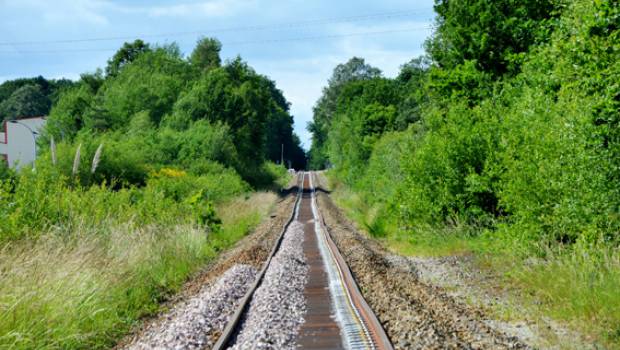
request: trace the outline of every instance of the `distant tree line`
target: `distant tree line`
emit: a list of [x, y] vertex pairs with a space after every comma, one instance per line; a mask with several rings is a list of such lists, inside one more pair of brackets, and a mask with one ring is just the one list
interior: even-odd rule
[[124, 181], [130, 184], [144, 183], [150, 167], [161, 165], [174, 165], [200, 172], [223, 165], [234, 169], [247, 181], [256, 185], [269, 183], [269, 177], [262, 167], [265, 161], [280, 162], [283, 157], [286, 166], [290, 165], [298, 169], [305, 168], [305, 153], [293, 131], [293, 121], [288, 102], [272, 80], [257, 73], [239, 57], [223, 63], [220, 57], [221, 44], [214, 38], [202, 38], [188, 57], [184, 57], [176, 44], [157, 46], [138, 40], [123, 45], [108, 61], [104, 69], [82, 74], [78, 81], [60, 80], [49, 81], [41, 77], [8, 81], [0, 85], [0, 111], [6, 119], [50, 114], [43, 137], [39, 139], [43, 151], [49, 146], [50, 137], [54, 137], [56, 141], [74, 145], [87, 144], [105, 143], [107, 150], [98, 173], [100, 178], [91, 181]]
[[52, 104], [57, 101], [62, 91], [74, 85], [73, 81], [66, 79], [48, 80], [40, 76], [35, 78], [24, 78], [6, 81], [0, 84], [0, 120], [9, 120], [14, 119], [48, 115], [50, 111]]

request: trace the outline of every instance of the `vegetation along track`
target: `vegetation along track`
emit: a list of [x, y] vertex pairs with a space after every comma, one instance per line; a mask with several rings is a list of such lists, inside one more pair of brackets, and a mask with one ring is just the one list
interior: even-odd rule
[[316, 195], [312, 173], [303, 173], [300, 177], [302, 184], [292, 213], [255, 283], [249, 290], [213, 349], [242, 348], [248, 347], [246, 341], [250, 338], [254, 347], [277, 348], [331, 349], [393, 349], [391, 344], [378, 320], [362, 296], [345, 261], [329, 236], [316, 202]]

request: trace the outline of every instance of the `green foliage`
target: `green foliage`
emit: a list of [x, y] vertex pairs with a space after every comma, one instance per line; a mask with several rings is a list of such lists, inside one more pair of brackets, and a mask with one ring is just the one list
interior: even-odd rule
[[[215, 59], [220, 44], [210, 38], [200, 41], [191, 62], [183, 59], [177, 46], [153, 47], [139, 40], [124, 45], [110, 60], [104, 76], [100, 69], [91, 74], [83, 74], [79, 82], [64, 90], [52, 109], [47, 125], [39, 142], [41, 155], [37, 161], [36, 176], [6, 182], [7, 194], [3, 197], [15, 212], [5, 213], [14, 219], [7, 220], [6, 234], [18, 237], [29, 237], [34, 231], [48, 229], [50, 222], [63, 222], [67, 217], [67, 209], [48, 201], [69, 189], [83, 189], [100, 188], [103, 192], [113, 190], [118, 194], [131, 193], [133, 204], [136, 197], [147, 195], [168, 197], [168, 192], [151, 192], [154, 185], [168, 187], [166, 180], [154, 181], [150, 175], [162, 168], [173, 168], [186, 173], [184, 180], [173, 186], [195, 189], [195, 193], [182, 192], [171, 196], [172, 200], [189, 205], [187, 199], [207, 214], [193, 217], [203, 224], [209, 225], [216, 222], [208, 203], [222, 200], [250, 189], [246, 181], [255, 186], [266, 187], [283, 176], [282, 170], [265, 163], [268, 159], [279, 160], [281, 145], [285, 145], [284, 160], [303, 168], [306, 158], [292, 129], [293, 119], [288, 112], [288, 102], [272, 81], [258, 74], [239, 58], [219, 68], [219, 58]], [[20, 80], [2, 84], [0, 92], [5, 93], [15, 86], [18, 94], [27, 89], [43, 89]], [[41, 197], [40, 201], [29, 210], [27, 186], [33, 187], [33, 197]], [[206, 60], [215, 65], [197, 76], [191, 66], [207, 64]], [[56, 144], [56, 164], [52, 164], [52, 153], [49, 147], [53, 136]], [[2, 179], [12, 179], [17, 176], [3, 169]], [[101, 146], [102, 152], [93, 170], [95, 152]], [[36, 78], [36, 84], [52, 84], [41, 78]], [[75, 158], [78, 147], [81, 151], [77, 164]], [[120, 223], [129, 218], [121, 215]], [[27, 211], [32, 219], [22, 216]], [[42, 208], [41, 204], [58, 209]]]
[[[193, 122], [201, 120], [225, 123], [230, 129], [238, 160], [236, 168], [249, 182], [254, 182], [253, 174], [257, 172], [265, 160], [280, 161], [281, 144], [285, 145], [285, 159], [291, 160], [302, 167], [304, 158], [297, 138], [293, 137], [292, 125], [294, 121], [288, 112], [288, 104], [273, 82], [258, 74], [239, 59], [227, 63], [224, 67], [210, 70], [199, 79], [189, 91], [179, 98], [174, 107], [172, 115], [166, 117], [165, 124], [177, 129], [184, 129]], [[233, 165], [232, 162], [223, 164]]]
[[49, 169], [39, 168], [36, 173], [28, 171], [19, 174], [16, 184], [0, 182], [0, 240], [4, 248], [0, 252], [0, 311], [0, 347], [27, 349], [35, 348], [90, 349], [110, 348], [144, 317], [159, 311], [159, 304], [181, 288], [185, 280], [201, 268], [221, 250], [228, 247], [249, 232], [265, 215], [275, 198], [243, 199], [244, 205], [221, 203], [231, 201], [230, 197], [246, 190], [246, 186], [234, 172], [205, 176], [194, 176], [179, 170], [165, 168], [151, 174], [146, 186], [138, 188], [133, 187], [112, 191], [104, 185], [85, 188], [73, 186], [69, 180]]
[[[219, 44], [213, 39], [202, 39], [188, 62], [181, 57], [178, 48], [173, 45], [155, 48], [137, 43], [127, 44], [115, 55], [114, 60], [121, 62], [115, 73], [103, 77], [101, 71], [83, 75], [77, 85], [64, 93], [52, 110], [47, 126], [40, 141], [41, 148], [46, 148], [52, 136], [57, 140], [65, 140], [77, 147], [78, 143], [92, 144], [91, 140], [109, 145], [109, 154], [114, 154], [114, 161], [108, 158], [102, 159], [101, 174], [92, 181], [106, 180], [139, 185], [144, 184], [146, 171], [136, 169], [151, 165], [170, 165], [196, 169], [201, 163], [214, 161], [237, 170], [245, 180], [256, 186], [270, 176], [262, 173], [262, 164], [267, 160], [279, 162], [282, 155], [286, 163], [298, 168], [305, 168], [305, 154], [298, 138], [293, 132], [293, 119], [288, 110], [289, 104], [273, 81], [257, 73], [238, 57], [219, 68]], [[196, 74], [196, 66], [209, 65], [201, 68], [201, 74]], [[211, 64], [203, 60], [214, 60]], [[130, 161], [137, 165], [129, 166]]]
[[221, 64], [220, 53], [222, 46], [218, 39], [212, 38], [201, 38], [198, 42], [190, 57], [191, 64], [201, 72], [220, 67]]
[[164, 49], [156, 49], [156, 50], [139, 55], [132, 64], [125, 65], [118, 75], [104, 83], [97, 95], [101, 102], [85, 114], [85, 124], [87, 128], [98, 130], [117, 129], [125, 127], [137, 112], [148, 111], [150, 118], [157, 125], [165, 114], [170, 112], [179, 94], [185, 87], [190, 77], [189, 65], [179, 57], [172, 54]]
[[116, 76], [125, 66], [129, 64], [135, 60], [144, 53], [151, 51], [150, 45], [146, 43], [139, 39], [138, 39], [131, 43], [126, 42], [114, 55], [108, 62], [105, 70], [107, 76]]
[[75, 84], [68, 79], [48, 80], [40, 76], [35, 78], [25, 78], [5, 81], [0, 86], [0, 120], [13, 119], [17, 117], [28, 117], [48, 115], [52, 103], [57, 101], [60, 94]]
[[[404, 66], [399, 77], [393, 81], [384, 79], [349, 82], [340, 88], [328, 138], [328, 154], [335, 173], [344, 183], [368, 194], [368, 201], [379, 196], [365, 177], [373, 168], [373, 181], [394, 184], [389, 196], [381, 198], [403, 228], [449, 225], [458, 222], [494, 229], [498, 223], [522, 242], [542, 243], [588, 241], [619, 241], [615, 233], [620, 222], [615, 212], [618, 208], [616, 179], [617, 139], [614, 126], [618, 108], [618, 86], [612, 77], [618, 77], [618, 48], [613, 43], [618, 34], [618, 27], [611, 24], [619, 11], [604, 1], [594, 4], [576, 1], [554, 27], [557, 31], [540, 40], [548, 44], [536, 47], [523, 58], [523, 70], [512, 79], [492, 80], [498, 71], [467, 58], [448, 66], [433, 66], [425, 70], [421, 59]], [[405, 147], [384, 148], [392, 137], [389, 132], [400, 129], [397, 119], [408, 106], [397, 101], [410, 96], [417, 100], [421, 117], [406, 133], [408, 142]], [[440, 21], [447, 26], [464, 25], [472, 8], [458, 2], [441, 3]], [[530, 19], [529, 27], [538, 21], [543, 27], [551, 8], [546, 4], [532, 4], [522, 14]], [[376, 168], [391, 166], [380, 161], [388, 158], [402, 175], [401, 181], [394, 181], [386, 172], [377, 174]], [[526, 50], [529, 46], [511, 44], [514, 50]], [[513, 28], [516, 36], [524, 28]], [[441, 54], [454, 55], [447, 48]], [[424, 93], [409, 93], [410, 88]], [[388, 137], [385, 143], [376, 141]]]
[[5, 120], [11, 120], [25, 117], [42, 116], [46, 115], [50, 108], [51, 102], [48, 97], [44, 95], [41, 89], [38, 85], [25, 85], [16, 90], [6, 99], [0, 103], [0, 115], [3, 116]]
[[220, 67], [218, 41], [207, 39], [200, 41], [192, 57], [184, 60], [176, 44], [153, 48], [140, 40], [126, 44], [109, 60], [105, 76], [101, 70], [81, 75], [80, 80], [53, 97], [39, 84], [50, 83], [41, 78], [34, 84], [21, 84], [30, 80], [8, 82], [0, 86], [0, 95], [9, 96], [0, 106], [14, 108], [15, 100], [28, 108], [46, 98], [55, 102], [38, 143], [40, 152], [35, 167], [16, 172], [0, 165], [0, 348], [98, 349], [111, 347], [144, 316], [156, 314], [160, 303], [179, 290], [185, 280], [223, 249], [228, 248], [258, 224], [276, 200], [275, 194], [247, 193], [256, 187], [277, 189], [290, 179], [285, 167], [268, 161], [280, 159], [281, 145], [285, 145], [284, 160], [301, 168], [305, 166], [305, 155], [294, 132], [288, 103], [273, 81], [257, 73], [239, 58]]
[[[349, 81], [323, 95], [314, 112], [312, 166], [332, 165], [331, 175], [354, 194], [341, 201], [373, 236], [386, 238], [388, 244], [402, 251], [427, 253], [433, 251], [453, 253], [471, 249], [484, 256], [495, 255], [515, 263], [514, 275], [537, 295], [548, 296], [543, 303], [556, 316], [579, 323], [602, 314], [586, 328], [600, 340], [617, 344], [618, 313], [602, 311], [603, 305], [618, 305], [619, 299], [608, 292], [619, 288], [617, 255], [607, 253], [617, 251], [620, 240], [618, 169], [620, 165], [620, 84], [620, 9], [615, 1], [527, 1], [515, 4], [504, 1], [437, 1], [438, 29], [427, 47], [432, 64], [422, 57], [403, 65], [398, 78]], [[541, 263], [525, 267], [522, 259], [541, 259]]]
[[489, 96], [492, 90], [492, 80], [490, 74], [479, 70], [476, 67], [475, 61], [467, 61], [456, 66], [452, 69], [447, 70], [434, 67], [429, 70], [429, 75], [426, 87], [428, 90], [429, 97], [438, 102], [442, 100], [453, 101], [464, 101], [468, 102], [470, 107], [474, 106], [482, 99]]
[[259, 77], [246, 65], [238, 60], [222, 68], [210, 71], [202, 78], [185, 94], [180, 98], [174, 106], [174, 116], [186, 123], [203, 119], [211, 122], [220, 121], [227, 124], [233, 132], [235, 143], [240, 159], [248, 162], [247, 166], [256, 166], [262, 162], [264, 151], [264, 142], [263, 137], [269, 99], [268, 92], [257, 90]]
[[227, 125], [219, 122], [215, 124], [210, 124], [204, 119], [193, 124], [191, 128], [178, 133], [177, 139], [175, 143], [180, 145], [176, 158], [179, 164], [187, 168], [191, 168], [196, 161], [200, 159], [206, 159], [218, 162], [227, 166], [238, 167], [238, 155], [230, 129]]
[[94, 100], [94, 94], [91, 88], [81, 83], [80, 85], [67, 90], [62, 95], [58, 102], [52, 107], [44, 133], [53, 136], [57, 139], [68, 137], [72, 137], [76, 135], [78, 131], [84, 127], [85, 123], [84, 115], [86, 114]]
[[312, 169], [321, 169], [326, 167], [328, 163], [326, 146], [328, 133], [338, 105], [338, 98], [342, 89], [347, 83], [359, 80], [364, 80], [378, 78], [382, 75], [379, 69], [366, 64], [363, 58], [353, 57], [346, 63], [336, 66], [328, 82], [328, 86], [323, 89], [322, 95], [315, 105], [313, 109], [314, 114], [313, 121], [309, 123], [308, 129], [312, 134], [312, 146], [310, 152], [310, 164]]
[[431, 57], [440, 67], [450, 69], [469, 61], [475, 61], [478, 69], [497, 76], [507, 73], [517, 73], [520, 61], [531, 46], [546, 41], [552, 18], [557, 15], [556, 8], [558, 2], [551, 0], [529, 0], [516, 2], [508, 0], [493, 1], [481, 0], [468, 1], [460, 0], [437, 0], [434, 8], [437, 14], [436, 21], [436, 30], [433, 36], [427, 43], [427, 49]]
[[13, 179], [16, 175], [14, 170], [8, 167], [8, 164], [2, 160], [1, 162], [0, 160], [0, 181], [5, 181]]

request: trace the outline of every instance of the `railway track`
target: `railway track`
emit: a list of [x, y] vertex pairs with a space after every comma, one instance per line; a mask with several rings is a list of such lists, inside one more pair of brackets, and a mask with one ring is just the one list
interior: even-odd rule
[[[287, 247], [292, 244], [300, 245], [299, 238], [303, 237], [303, 255], [300, 259], [304, 261], [307, 272], [303, 289], [303, 299], [304, 305], [303, 322], [295, 326], [296, 333], [288, 344], [305, 349], [368, 349], [387, 350], [393, 348], [380, 323], [364, 299], [344, 259], [330, 236], [317, 204], [313, 172], [298, 174], [299, 187], [296, 202], [290, 216], [257, 278], [244, 297], [214, 347], [218, 350], [234, 346], [242, 331], [249, 327], [261, 327], [261, 324], [243, 324], [253, 317], [253, 300], [258, 299], [257, 293], [269, 293], [274, 291], [258, 290], [272, 288], [277, 284], [265, 282], [266, 277], [273, 279], [274, 263], [285, 239]], [[273, 342], [255, 348], [278, 348]], [[277, 327], [259, 331], [261, 333], [278, 332]], [[278, 334], [267, 334], [266, 337], [281, 338]], [[280, 305], [269, 305], [267, 309], [277, 309]], [[299, 231], [303, 226], [303, 235]], [[298, 241], [290, 243], [291, 239]]]

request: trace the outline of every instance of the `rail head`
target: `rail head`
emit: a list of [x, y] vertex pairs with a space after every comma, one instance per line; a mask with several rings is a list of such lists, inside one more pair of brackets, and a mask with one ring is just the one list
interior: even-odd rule
[[[324, 232], [329, 248], [335, 259], [339, 271], [346, 285], [352, 303], [359, 312], [360, 319], [369, 333], [368, 335], [372, 340], [377, 350], [391, 350], [395, 349], [379, 320], [363, 296], [350, 268], [349, 267], [332, 238], [324, 217], [318, 209], [317, 211], [319, 224]], [[316, 188], [311, 188], [314, 193], [316, 199]], [[316, 204], [318, 208], [318, 200]]]

